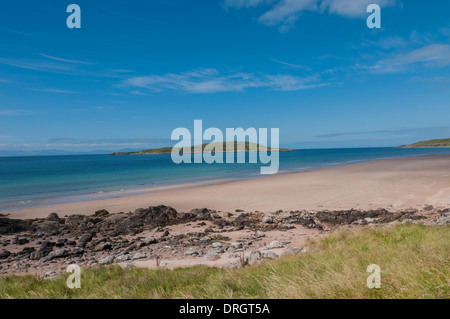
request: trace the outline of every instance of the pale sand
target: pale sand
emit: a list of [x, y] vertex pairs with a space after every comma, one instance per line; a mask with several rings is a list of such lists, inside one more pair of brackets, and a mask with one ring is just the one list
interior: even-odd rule
[[156, 205], [171, 205], [179, 211], [188, 211], [193, 208], [201, 208], [205, 207], [216, 210], [233, 212], [237, 209], [267, 212], [279, 210], [321, 210], [325, 209], [334, 210], [355, 208], [360, 209], [374, 209], [379, 207], [395, 209], [423, 207], [426, 203], [438, 207], [450, 207], [450, 155], [434, 155], [434, 156], [387, 159], [297, 173], [290, 173], [245, 180], [222, 182], [218, 184], [202, 184], [162, 189], [156, 191], [113, 198], [71, 203], [9, 211], [11, 218], [32, 218], [45, 217], [51, 212], [56, 212], [61, 216], [75, 214], [92, 214], [99, 209], [105, 209], [112, 213], [133, 211], [138, 208]]

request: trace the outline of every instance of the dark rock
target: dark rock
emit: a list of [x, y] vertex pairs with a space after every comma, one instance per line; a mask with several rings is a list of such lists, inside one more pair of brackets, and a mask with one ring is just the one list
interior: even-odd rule
[[138, 209], [129, 217], [119, 222], [115, 226], [115, 231], [117, 235], [136, 234], [142, 232], [146, 228], [166, 227], [167, 226], [181, 223], [192, 219], [192, 215], [188, 214], [179, 215], [175, 209], [171, 207], [160, 205], [162, 206], [150, 207], [147, 209]]
[[46, 241], [41, 244], [41, 247], [39, 251], [44, 252], [42, 253], [46, 254], [50, 253], [55, 245], [55, 243], [54, 242], [50, 242]]
[[314, 216], [321, 222], [326, 223], [334, 225], [345, 224], [351, 224], [356, 221], [365, 219], [366, 218], [381, 218], [384, 222], [388, 222], [399, 219], [403, 214], [396, 215], [384, 209], [375, 210], [367, 211], [360, 211], [352, 209], [353, 210], [341, 211], [323, 211], [319, 212]]
[[10, 252], [6, 250], [2, 250], [4, 251], [0, 252], [0, 260], [5, 259], [6, 259], [12, 255], [11, 252]]
[[107, 256], [103, 258], [98, 261], [99, 264], [101, 265], [105, 265], [110, 264], [114, 262], [114, 257], [112, 256]]
[[206, 208], [201, 208], [203, 209], [193, 209], [188, 213], [195, 216], [197, 220], [211, 220], [212, 218], [212, 211]]
[[32, 253], [31, 251], [30, 258], [32, 260], [39, 260], [44, 257], [44, 256], [43, 252], [39, 251], [33, 251]]
[[224, 219], [215, 219], [214, 218], [213, 223], [216, 225], [222, 228], [223, 227], [229, 226], [231, 223], [228, 221]]
[[46, 219], [45, 217], [45, 220], [50, 221], [58, 222], [62, 222], [62, 219], [58, 216], [59, 215], [55, 213], [51, 213], [51, 215], [50, 213]]
[[34, 231], [34, 227], [32, 226], [30, 221], [22, 220], [18, 220], [6, 218], [0, 218], [0, 235], [5, 235], [12, 234], [29, 231]]
[[77, 246], [81, 247], [85, 247], [87, 243], [89, 243], [93, 238], [93, 234], [86, 234], [82, 236], [79, 240], [77, 244]]
[[19, 255], [28, 255], [35, 251], [35, 248], [33, 247], [26, 247], [21, 251], [20, 250]]
[[102, 242], [98, 244], [94, 247], [94, 251], [99, 251], [110, 250], [112, 248], [112, 244], [109, 242]]
[[192, 248], [188, 249], [185, 253], [185, 255], [199, 255], [199, 251], [198, 250], [194, 248]]
[[62, 239], [58, 239], [55, 245], [57, 247], [63, 247], [67, 241], [68, 240], [64, 238]]
[[144, 243], [147, 245], [149, 245], [157, 243], [157, 240], [153, 237], [148, 237], [144, 239]]
[[12, 244], [20, 245], [24, 245], [30, 242], [29, 241], [29, 240], [25, 238], [19, 238], [17, 237], [13, 239]]
[[94, 215], [96, 217], [100, 217], [102, 218], [107, 217], [111, 214], [106, 210], [104, 209], [102, 210], [96, 211]]
[[46, 257], [55, 258], [63, 258], [68, 256], [69, 255], [67, 250], [62, 249], [58, 249], [53, 251]]
[[79, 255], [84, 253], [84, 249], [80, 247], [73, 247], [70, 251], [70, 255]]
[[67, 216], [65, 223], [67, 225], [77, 228], [81, 225], [85, 223], [86, 216], [82, 215], [72, 215], [68, 217]]

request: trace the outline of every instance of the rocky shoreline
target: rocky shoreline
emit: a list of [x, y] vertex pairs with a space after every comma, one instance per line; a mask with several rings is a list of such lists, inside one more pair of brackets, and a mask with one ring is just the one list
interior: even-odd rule
[[236, 211], [232, 213], [206, 209], [194, 209], [188, 212], [177, 212], [174, 208], [167, 206], [155, 206], [126, 213], [111, 214], [105, 210], [96, 211], [92, 216], [76, 215], [61, 217], [52, 212], [47, 218], [28, 220], [13, 219], [0, 214], [0, 274], [32, 274], [42, 278], [53, 278], [63, 273], [69, 264], [77, 264], [84, 268], [115, 263], [125, 267], [146, 267], [151, 268], [172, 267], [201, 264], [231, 268], [238, 268], [246, 264], [252, 264], [274, 259], [281, 255], [298, 253], [307, 251], [306, 243], [308, 239], [325, 235], [337, 230], [403, 223], [422, 223], [432, 225], [444, 225], [450, 223], [450, 208], [436, 208], [426, 204], [421, 210], [413, 209], [391, 212], [385, 209], [380, 209], [365, 211], [358, 210], [336, 211], [279, 211], [271, 213]]

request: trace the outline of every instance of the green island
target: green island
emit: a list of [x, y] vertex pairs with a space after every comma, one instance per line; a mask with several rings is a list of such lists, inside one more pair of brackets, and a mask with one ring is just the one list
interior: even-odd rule
[[[236, 142], [235, 140], [234, 145], [231, 145], [234, 142], [223, 142], [222, 148], [224, 153], [227, 153], [227, 148], [231, 148], [233, 146], [234, 152], [264, 152], [268, 151], [289, 152], [293, 151], [293, 150], [282, 148], [272, 148], [261, 145], [255, 143], [247, 142]], [[140, 151], [134, 152], [116, 152], [110, 155], [150, 155], [171, 154], [173, 149], [172, 147], [162, 147], [164, 148], [152, 149], [148, 149]], [[207, 146], [210, 150], [214, 148], [217, 150], [217, 148], [222, 143], [206, 143], [201, 145], [203, 152]], [[194, 153], [195, 146], [190, 147], [190, 153]], [[181, 152], [183, 148], [174, 148]]]
[[399, 146], [399, 148], [449, 148], [450, 146], [450, 138], [446, 138], [448, 139], [437, 139], [425, 141], [420, 142], [408, 145]]

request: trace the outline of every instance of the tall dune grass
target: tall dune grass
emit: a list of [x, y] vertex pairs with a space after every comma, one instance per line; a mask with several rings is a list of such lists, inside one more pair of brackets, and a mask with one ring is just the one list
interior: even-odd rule
[[[72, 290], [66, 287], [66, 276], [53, 280], [42, 280], [29, 276], [9, 276], [0, 278], [0, 298], [251, 298], [434, 298], [450, 298], [450, 227], [435, 227], [419, 225], [405, 225], [401, 226], [367, 229], [349, 232], [342, 232], [308, 243], [309, 252], [299, 255], [286, 257], [267, 263], [236, 270], [227, 270], [204, 267], [170, 270], [123, 269], [117, 266], [104, 267], [85, 270], [82, 275], [82, 289]], [[381, 268], [381, 289], [369, 289], [365, 283], [369, 274], [366, 270], [369, 264], [378, 264]]]

